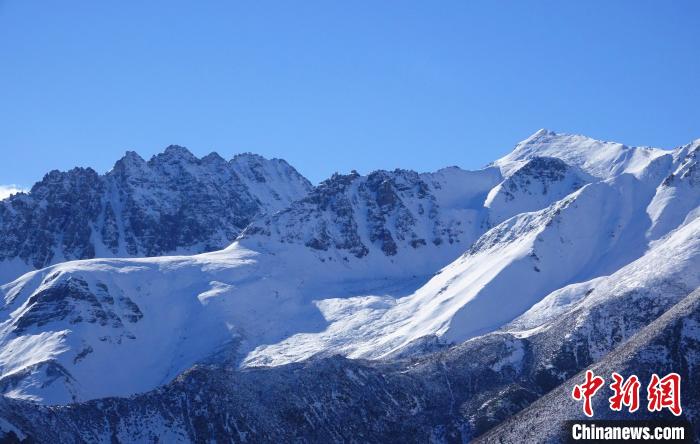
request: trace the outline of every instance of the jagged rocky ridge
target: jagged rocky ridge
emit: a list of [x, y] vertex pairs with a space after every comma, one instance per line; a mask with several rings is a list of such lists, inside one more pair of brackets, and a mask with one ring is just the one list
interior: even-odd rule
[[330, 250], [360, 259], [370, 254], [396, 257], [402, 250], [434, 250], [429, 254], [438, 254], [436, 247], [448, 250], [450, 258], [462, 251], [483, 231], [487, 223], [483, 203], [489, 190], [499, 182], [501, 175], [495, 168], [470, 173], [453, 166], [434, 173], [419, 174], [408, 170], [379, 171], [363, 176], [354, 171], [346, 175], [336, 174], [316, 187], [308, 196], [292, 204], [285, 210], [255, 222], [244, 231], [242, 239], [264, 238], [265, 245], [288, 244], [300, 244], [318, 252], [321, 259]]
[[0, 202], [0, 283], [8, 282], [24, 272], [68, 260], [102, 257], [135, 257], [198, 253], [225, 248], [258, 215], [279, 210], [311, 191], [311, 184], [284, 160], [276, 159], [269, 160], [253, 154], [240, 154], [228, 162], [214, 152], [200, 159], [183, 147], [171, 146], [146, 161], [134, 152], [129, 152], [115, 164], [112, 170], [102, 176], [90, 168], [75, 168], [67, 172], [51, 171], [26, 194], [18, 194]]
[[[698, 202], [694, 165], [698, 142], [670, 151], [643, 149], [640, 154], [624, 146], [590, 143], [569, 145], [560, 156], [550, 148], [571, 137], [540, 131], [515, 149], [523, 155], [474, 174], [450, 168], [431, 175], [377, 172], [373, 181], [353, 173], [343, 186], [328, 183], [288, 209], [256, 223], [228, 250], [198, 257], [68, 263], [26, 276], [13, 285], [3, 287], [6, 313], [14, 313], [5, 325], [5, 351], [26, 347], [25, 353], [5, 354], [5, 361], [21, 362], [21, 355], [39, 358], [23, 377], [7, 366], [4, 393], [16, 397], [38, 395], [46, 401], [70, 399], [71, 390], [85, 400], [86, 376], [109, 357], [164, 350], [158, 359], [177, 366], [157, 375], [134, 373], [155, 380], [169, 380], [190, 365], [222, 352], [208, 347], [218, 343], [234, 363], [278, 365], [318, 355], [302, 368], [313, 368], [320, 355], [338, 353], [353, 357], [385, 357], [385, 361], [346, 361], [370, 368], [389, 368], [472, 336], [472, 340], [418, 360], [454, 354], [460, 374], [447, 378], [461, 412], [455, 420], [453, 403], [448, 419], [419, 421], [438, 441], [478, 435], [608, 353], [697, 286]], [[412, 246], [409, 240], [432, 231], [435, 221], [417, 209], [435, 201], [441, 220], [479, 220], [471, 235], [478, 239], [462, 256], [443, 247], [473, 243], [465, 236], [461, 242]], [[51, 300], [70, 300], [62, 320], [35, 318], [36, 307], [26, 303], [41, 292], [77, 280], [70, 291]], [[529, 210], [499, 223], [483, 199], [511, 189], [510, 182], [523, 191], [493, 202], [524, 204]], [[385, 251], [382, 237], [373, 238], [367, 201], [374, 201], [384, 227], [397, 247], [394, 255]], [[153, 344], [147, 331], [160, 337], [194, 326], [201, 328], [187, 337]], [[348, 427], [369, 427], [368, 437], [382, 432], [373, 419], [348, 416]], [[347, 248], [347, 232], [354, 232], [367, 253], [358, 257]], [[619, 157], [621, 164], [605, 169], [584, 157]], [[306, 245], [318, 236], [322, 225], [329, 226], [326, 249]], [[132, 323], [134, 312], [115, 304], [125, 294], [144, 316]], [[186, 355], [195, 348], [206, 353], [175, 361], [168, 355], [178, 350]], [[454, 261], [432, 278], [420, 278], [444, 261]], [[298, 367], [287, 365], [259, 372], [274, 382], [276, 371]], [[303, 435], [310, 441], [323, 440], [317, 430], [322, 424]], [[402, 232], [402, 214], [408, 213], [416, 221]], [[168, 306], [185, 308], [191, 317], [176, 317]], [[149, 383], [141, 387], [130, 387], [125, 394], [147, 390], [159, 384]], [[171, 319], [180, 319], [168, 330], [153, 329]], [[15, 324], [34, 320], [17, 336]], [[213, 344], [196, 342], [201, 337], [218, 338]], [[56, 347], [35, 347], [39, 339]], [[479, 389], [471, 389], [474, 380], [485, 381]], [[385, 190], [399, 198], [393, 205]], [[555, 160], [569, 156], [570, 166]], [[463, 371], [466, 364], [473, 364], [472, 373]], [[107, 310], [95, 310], [94, 300]], [[587, 152], [592, 145], [603, 151]], [[82, 322], [69, 323], [79, 314]], [[109, 324], [117, 316], [122, 324]], [[222, 372], [218, 363], [210, 371]], [[601, 171], [615, 171], [603, 178]]]

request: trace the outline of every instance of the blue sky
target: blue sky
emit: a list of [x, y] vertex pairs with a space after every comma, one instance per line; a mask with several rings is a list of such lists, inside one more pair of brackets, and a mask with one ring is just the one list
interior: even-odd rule
[[171, 144], [184, 145], [200, 156], [214, 150], [226, 157], [245, 150], [286, 159], [314, 182], [337, 171], [409, 168], [427, 172], [450, 164], [475, 169], [511, 150], [515, 143], [542, 127], [637, 145], [672, 147], [700, 137], [700, 2], [694, 1], [381, 1], [223, 2], [207, 1], [0, 1], [0, 184], [30, 185], [50, 169], [67, 169], [80, 164], [104, 172], [129, 148], [147, 157]]

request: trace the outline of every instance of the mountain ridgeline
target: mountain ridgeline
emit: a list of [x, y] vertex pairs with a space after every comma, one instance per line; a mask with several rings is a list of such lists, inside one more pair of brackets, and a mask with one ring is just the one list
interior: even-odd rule
[[[469, 442], [562, 441], [560, 422], [581, 417], [579, 405], [567, 395], [586, 369], [646, 373], [676, 371], [691, 385], [684, 388], [684, 418], [692, 421], [697, 435], [700, 409], [692, 376], [699, 362], [698, 289], [700, 285], [700, 139], [672, 150], [630, 146], [541, 130], [519, 143], [511, 153], [475, 172], [451, 166], [431, 173], [402, 170], [336, 174], [314, 187], [286, 162], [243, 153], [227, 161], [214, 154], [198, 159], [182, 147], [171, 147], [147, 161], [130, 152], [103, 176], [89, 169], [50, 173], [29, 192], [0, 201], [0, 327], [0, 435], [9, 440], [80, 442]], [[529, 424], [540, 424], [541, 435], [532, 435]]]

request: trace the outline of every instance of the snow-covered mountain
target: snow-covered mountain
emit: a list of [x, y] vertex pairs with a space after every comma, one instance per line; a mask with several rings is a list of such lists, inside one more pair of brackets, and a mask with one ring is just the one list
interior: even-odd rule
[[[421, 432], [445, 438], [447, 432], [471, 439], [614, 350], [700, 285], [700, 181], [697, 175], [698, 141], [673, 150], [632, 147], [541, 130], [516, 146], [515, 151], [482, 170], [470, 172], [454, 167], [423, 174], [402, 170], [336, 175], [273, 212], [251, 219], [235, 242], [223, 250], [190, 256], [83, 260], [58, 264], [26, 274], [0, 288], [0, 390], [8, 397], [56, 404], [146, 392], [166, 384], [198, 363], [228, 369], [244, 367], [223, 378], [248, 386], [235, 375], [253, 371], [253, 386], [311, 366], [310, 376], [327, 371], [343, 380], [346, 370], [380, 371], [372, 387], [411, 400], [410, 391], [420, 392], [409, 410], [420, 416], [427, 403], [440, 404], [441, 419], [422, 417]], [[401, 384], [383, 386], [382, 378], [395, 370], [398, 382], [412, 365], [392, 367], [405, 359], [422, 361], [404, 392]], [[189, 379], [165, 388], [173, 400], [198, 390]], [[448, 377], [451, 405], [438, 403], [447, 388], [429, 389]], [[161, 401], [157, 390], [141, 397], [148, 407]], [[319, 360], [336, 354], [373, 361]], [[84, 407], [98, 418], [106, 412], [94, 403]], [[176, 415], [162, 406], [147, 411], [153, 415]], [[273, 429], [257, 426], [271, 436], [285, 428], [284, 420]], [[493, 381], [477, 390], [468, 380]], [[250, 416], [248, 407], [236, 404], [234, 412]], [[313, 358], [325, 364], [292, 365]], [[330, 388], [322, 382], [307, 395]], [[397, 405], [395, 415], [412, 415]], [[244, 370], [263, 365], [280, 369]], [[305, 405], [296, 415], [313, 414]], [[269, 198], [259, 190], [258, 201]]]
[[214, 152], [200, 159], [183, 147], [171, 146], [146, 162], [135, 152], [127, 152], [107, 174], [100, 175], [90, 168], [76, 168], [67, 172], [51, 171], [26, 194], [17, 194], [0, 202], [0, 283], [5, 283], [30, 270], [69, 260], [99, 257], [134, 257], [200, 253], [225, 248], [258, 214], [277, 211], [310, 192], [311, 184], [286, 162], [279, 159], [268, 160], [254, 154], [240, 154], [228, 162]]

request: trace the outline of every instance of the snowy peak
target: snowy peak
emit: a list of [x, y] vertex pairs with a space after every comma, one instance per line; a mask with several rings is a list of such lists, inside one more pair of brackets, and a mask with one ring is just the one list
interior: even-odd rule
[[671, 152], [659, 149], [643, 147], [629, 147], [620, 143], [600, 141], [580, 135], [560, 134], [546, 130], [540, 130], [534, 134], [518, 144], [512, 152], [493, 163], [507, 176], [524, 162], [534, 157], [552, 157], [560, 159], [570, 165], [575, 166], [597, 178], [608, 178], [624, 173], [639, 174], [653, 159]]
[[197, 162], [199, 159], [195, 156], [186, 148], [182, 146], [176, 145], [170, 145], [166, 147], [163, 153], [156, 154], [151, 160], [151, 162], [155, 163], [159, 161], [162, 162]]
[[197, 158], [185, 147], [178, 145], [170, 145], [165, 148], [163, 153], [155, 155], [158, 157], [169, 157], [180, 158], [190, 160]]
[[138, 174], [142, 174], [147, 167], [146, 161], [137, 153], [134, 151], [127, 151], [123, 157], [116, 161], [112, 169], [107, 174], [123, 176], [128, 176]]
[[309, 182], [287, 163], [278, 159], [268, 160], [260, 156], [248, 155], [238, 156], [228, 163], [215, 153], [199, 159], [184, 147], [172, 145], [146, 161], [133, 151], [127, 152], [107, 174], [100, 175], [90, 168], [76, 168], [67, 172], [51, 171], [25, 195], [18, 195], [0, 202], [0, 282], [6, 282], [29, 270], [68, 260], [102, 257], [158, 256], [169, 253], [198, 253], [224, 248], [258, 215], [279, 210], [293, 201], [304, 197], [312, 188]]

